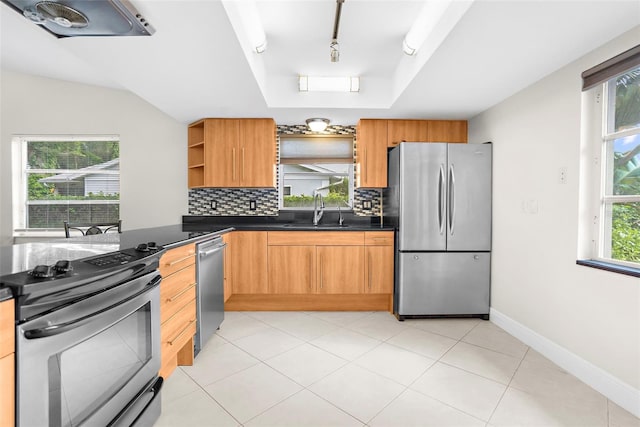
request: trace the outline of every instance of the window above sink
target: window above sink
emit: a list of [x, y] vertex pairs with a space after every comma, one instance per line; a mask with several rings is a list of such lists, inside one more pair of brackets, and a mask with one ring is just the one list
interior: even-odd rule
[[325, 210], [351, 209], [354, 193], [353, 136], [326, 136], [289, 135], [280, 137], [280, 158], [278, 170], [279, 196], [279, 209], [313, 210], [314, 206], [313, 193], [318, 192], [323, 196]]

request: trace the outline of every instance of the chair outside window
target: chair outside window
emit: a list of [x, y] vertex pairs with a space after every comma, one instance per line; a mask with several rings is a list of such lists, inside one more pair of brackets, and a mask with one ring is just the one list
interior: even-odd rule
[[122, 220], [118, 220], [117, 222], [94, 224], [81, 223], [75, 224], [71, 224], [64, 220], [65, 237], [68, 238], [72, 237], [71, 234], [71, 230], [74, 230], [80, 232], [82, 236], [101, 234], [111, 231], [122, 233], [121, 226]]

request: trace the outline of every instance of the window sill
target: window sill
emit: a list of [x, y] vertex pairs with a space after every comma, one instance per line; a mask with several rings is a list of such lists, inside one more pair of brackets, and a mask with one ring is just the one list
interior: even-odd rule
[[579, 265], [585, 266], [617, 273], [631, 276], [636, 277], [640, 277], [640, 268], [629, 267], [607, 262], [602, 261], [590, 260], [578, 260], [575, 262]]

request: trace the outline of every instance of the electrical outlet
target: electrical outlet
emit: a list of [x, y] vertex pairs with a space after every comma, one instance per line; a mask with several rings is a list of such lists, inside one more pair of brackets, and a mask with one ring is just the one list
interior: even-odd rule
[[217, 203], [215, 200], [211, 202], [211, 209], [213, 210], [217, 210]]
[[250, 200], [249, 203], [249, 209], [252, 210], [256, 210], [257, 206], [256, 200]]
[[567, 176], [567, 168], [565, 167], [560, 167], [558, 171], [558, 180], [560, 184], [566, 184]]
[[362, 204], [363, 211], [364, 210], [371, 210], [372, 208], [372, 201], [370, 200], [364, 200]]

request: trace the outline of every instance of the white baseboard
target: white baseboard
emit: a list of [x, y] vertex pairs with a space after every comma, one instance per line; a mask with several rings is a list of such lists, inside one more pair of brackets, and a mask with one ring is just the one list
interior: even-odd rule
[[545, 337], [491, 307], [490, 312], [491, 321], [552, 361], [562, 368], [593, 388], [621, 407], [640, 418], [640, 390], [636, 389], [607, 372]]

